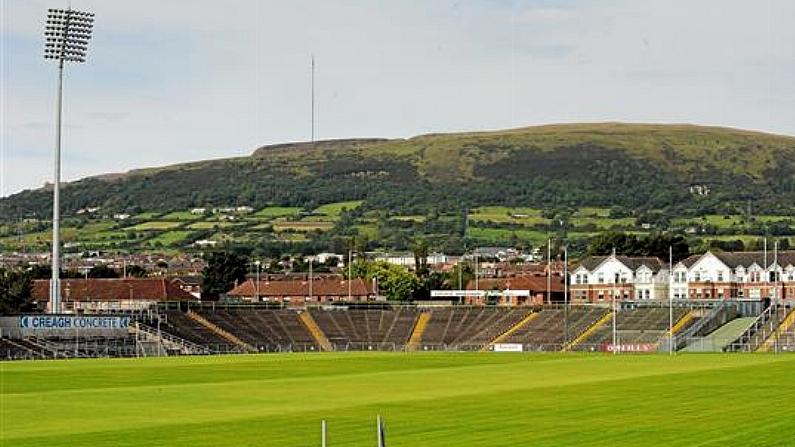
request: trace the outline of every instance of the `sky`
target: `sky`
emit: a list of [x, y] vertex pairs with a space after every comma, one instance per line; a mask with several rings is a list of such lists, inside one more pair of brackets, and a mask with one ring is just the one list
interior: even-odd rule
[[[96, 13], [94, 32], [85, 64], [66, 64], [64, 82], [62, 176], [65, 181], [106, 173], [199, 160], [243, 156], [266, 144], [311, 140], [311, 58], [315, 59], [315, 139], [370, 137], [405, 138], [427, 133], [503, 129], [553, 123], [614, 121], [656, 123], [685, 123], [734, 127], [795, 136], [795, 1], [669, 0], [663, 1], [403, 0], [230, 0], [226, 2], [198, 0], [71, 0], [72, 8]], [[67, 0], [0, 0], [0, 198], [53, 181], [57, 65], [43, 58], [43, 32], [48, 8], [68, 8]]]

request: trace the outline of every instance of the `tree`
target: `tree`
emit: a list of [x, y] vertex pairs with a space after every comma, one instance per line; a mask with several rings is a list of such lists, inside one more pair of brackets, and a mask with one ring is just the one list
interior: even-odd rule
[[6, 315], [30, 312], [34, 311], [36, 307], [32, 295], [33, 284], [30, 272], [24, 272], [16, 270], [12, 270], [0, 269], [0, 315]]
[[128, 277], [143, 278], [148, 275], [148, 271], [144, 268], [138, 265], [128, 265], [126, 268], [126, 273]]
[[415, 261], [415, 271], [417, 276], [421, 279], [426, 279], [430, 272], [430, 269], [428, 263], [429, 248], [427, 242], [423, 239], [422, 239], [416, 243], [413, 248], [413, 253]]
[[376, 279], [380, 290], [390, 301], [399, 301], [410, 300], [415, 292], [422, 286], [422, 282], [413, 274], [401, 266], [391, 264], [385, 261], [357, 261], [352, 266], [352, 278], [362, 277], [371, 282], [374, 277]]
[[613, 250], [619, 255], [632, 256], [638, 254], [638, 238], [633, 234], [628, 234], [621, 232], [606, 232], [595, 236], [591, 241], [588, 247], [587, 254], [592, 256], [607, 255], [612, 254]]
[[119, 278], [119, 272], [114, 269], [107, 266], [107, 265], [102, 264], [93, 266], [89, 271], [87, 276], [90, 278]]
[[221, 252], [217, 252], [212, 254], [208, 260], [208, 265], [203, 269], [202, 290], [211, 295], [216, 295], [228, 292], [238, 283], [245, 281], [247, 270], [248, 259], [233, 253]]

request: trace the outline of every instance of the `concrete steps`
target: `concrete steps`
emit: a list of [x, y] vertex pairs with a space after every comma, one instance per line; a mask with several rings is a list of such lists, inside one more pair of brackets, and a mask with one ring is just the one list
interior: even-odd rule
[[724, 348], [730, 344], [744, 333], [756, 321], [756, 317], [745, 317], [732, 320], [706, 336], [689, 344], [681, 352], [722, 352]]

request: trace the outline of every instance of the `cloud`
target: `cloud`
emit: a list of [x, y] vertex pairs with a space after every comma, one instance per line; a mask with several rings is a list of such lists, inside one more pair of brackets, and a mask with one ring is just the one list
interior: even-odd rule
[[120, 112], [90, 112], [86, 113], [87, 117], [95, 120], [113, 122], [120, 121], [125, 119], [130, 116], [130, 112]]
[[530, 24], [558, 24], [570, 20], [572, 17], [572, 12], [569, 10], [558, 8], [546, 8], [533, 7], [523, 10], [513, 16], [515, 21], [519, 23]]

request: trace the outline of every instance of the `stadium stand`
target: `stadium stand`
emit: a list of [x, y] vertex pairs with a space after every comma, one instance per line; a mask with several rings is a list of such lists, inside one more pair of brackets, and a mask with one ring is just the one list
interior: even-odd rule
[[720, 327], [704, 336], [688, 338], [688, 344], [681, 350], [684, 352], [722, 352], [733, 342], [744, 333], [753, 325], [756, 319], [755, 317], [740, 317], [732, 320]]
[[23, 339], [13, 340], [2, 338], [0, 341], [0, 360], [22, 360], [43, 359], [52, 358], [52, 353], [44, 348], [41, 348]]
[[164, 317], [161, 322], [161, 330], [194, 343], [208, 347], [213, 352], [237, 352], [238, 350], [236, 346], [203, 325], [190, 318], [188, 315], [178, 310], [165, 310]]
[[778, 326], [757, 349], [757, 352], [767, 352], [773, 350], [778, 350], [780, 347], [780, 342], [783, 335], [787, 334], [789, 330], [795, 323], [795, 310], [790, 311], [782, 308], [780, 312], [787, 315], [783, 318]]
[[408, 342], [418, 317], [419, 313], [416, 309], [408, 308], [398, 308], [389, 310], [372, 310], [348, 309], [331, 310], [311, 309], [310, 313], [335, 350], [356, 349], [376, 349], [375, 346], [388, 349], [403, 348]]
[[725, 348], [728, 350], [738, 352], [753, 352], [759, 349], [763, 344], [778, 328], [787, 317], [790, 310], [782, 306], [771, 305], [761, 313], [742, 335]]
[[268, 351], [301, 350], [312, 350], [317, 349], [315, 340], [306, 327], [299, 319], [297, 311], [289, 310], [279, 310], [254, 309], [217, 309], [196, 311], [204, 318], [248, 345], [252, 346], [258, 351]]
[[[637, 307], [639, 308], [623, 309], [618, 312], [616, 322], [616, 337], [619, 344], [657, 344], [668, 330], [669, 322], [669, 309], [665, 307]], [[597, 329], [584, 340], [571, 349], [581, 351], [593, 351], [601, 349], [602, 345], [612, 342], [612, 324], [605, 324]], [[674, 308], [674, 322], [680, 321], [690, 310], [686, 308]]]
[[[39, 338], [30, 336], [0, 339], [0, 359], [24, 359], [177, 355], [254, 352], [377, 350], [441, 350], [472, 351], [492, 348], [495, 343], [521, 344], [524, 351], [600, 351], [612, 342], [612, 314], [606, 306], [578, 305], [567, 308], [557, 305], [532, 307], [474, 306], [410, 307], [384, 305], [377, 308], [369, 307], [328, 306], [297, 309], [250, 305], [214, 303], [189, 309], [161, 309], [157, 312], [139, 315], [122, 336], [104, 337]], [[795, 351], [795, 311], [790, 308], [772, 306], [758, 316], [737, 318], [737, 309], [723, 305], [707, 308], [674, 307], [675, 334], [683, 334], [684, 346], [677, 338], [675, 348], [688, 350]], [[624, 345], [644, 345], [642, 350], [665, 349], [660, 340], [667, 340], [669, 325], [669, 308], [658, 304], [624, 308], [619, 311], [616, 321], [617, 343]]]
[[432, 309], [430, 318], [420, 341], [421, 349], [448, 349], [452, 347], [463, 350], [475, 350], [481, 348], [494, 339], [514, 326], [532, 312], [532, 308], [522, 307], [509, 308], [491, 307], [448, 307], [444, 308]]
[[[508, 343], [520, 343], [524, 345], [524, 350], [543, 351], [551, 351], [562, 350], [567, 336], [569, 341], [573, 340], [607, 313], [607, 309], [598, 307], [586, 306], [572, 306], [567, 315], [564, 308], [548, 308], [542, 309], [538, 316], [525, 326], [512, 334], [503, 342]], [[565, 330], [568, 319], [568, 334]]]

